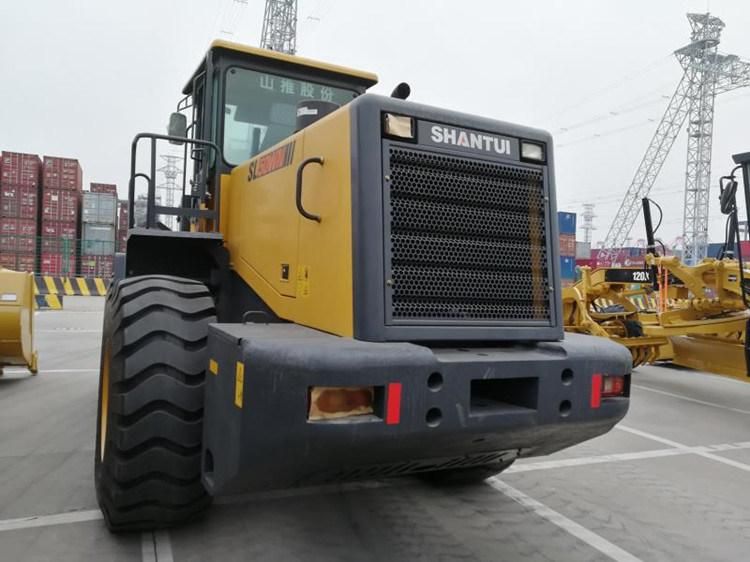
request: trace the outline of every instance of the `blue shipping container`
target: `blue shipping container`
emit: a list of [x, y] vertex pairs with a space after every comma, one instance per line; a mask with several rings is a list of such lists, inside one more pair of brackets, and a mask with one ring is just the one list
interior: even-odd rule
[[573, 213], [560, 211], [558, 212], [558, 216], [559, 234], [576, 234], [576, 213]]
[[575, 257], [562, 256], [560, 257], [561, 269], [561, 279], [576, 279], [576, 262]]

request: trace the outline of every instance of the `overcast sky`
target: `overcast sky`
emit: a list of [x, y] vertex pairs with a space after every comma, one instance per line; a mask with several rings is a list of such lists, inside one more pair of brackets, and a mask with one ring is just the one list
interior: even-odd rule
[[[726, 23], [719, 50], [750, 58], [750, 3], [746, 0], [557, 0], [517, 1], [495, 0], [299, 0], [298, 51], [301, 55], [373, 71], [382, 81], [372, 91], [387, 94], [398, 81], [410, 82], [415, 101], [547, 129], [553, 133], [556, 143], [558, 208], [581, 213], [583, 202], [596, 202], [595, 241], [603, 238], [680, 76], [680, 66], [670, 53], [690, 41], [686, 12], [709, 10]], [[131, 139], [138, 131], [162, 131], [183, 87], [213, 37], [221, 37], [256, 45], [260, 37], [264, 0], [248, 0], [244, 7], [231, 0], [39, 0], [23, 2], [5, 0], [0, 3], [0, 149], [79, 158], [84, 170], [84, 181], [115, 182], [125, 196]], [[750, 91], [750, 87], [724, 94], [717, 99], [714, 141], [714, 179], [729, 170], [731, 153], [750, 151]], [[675, 145], [651, 194], [666, 210], [661, 236], [666, 242], [681, 234], [686, 143], [684, 132]], [[718, 213], [716, 181], [712, 180], [710, 239], [722, 241], [724, 218]], [[633, 232], [634, 241], [644, 236], [640, 220]]]

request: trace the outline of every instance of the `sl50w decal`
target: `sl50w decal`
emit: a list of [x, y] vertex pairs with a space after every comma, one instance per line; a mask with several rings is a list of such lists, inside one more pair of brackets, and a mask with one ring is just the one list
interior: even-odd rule
[[252, 161], [249, 166], [248, 181], [256, 179], [288, 166], [292, 163], [294, 155], [295, 141], [292, 141]]

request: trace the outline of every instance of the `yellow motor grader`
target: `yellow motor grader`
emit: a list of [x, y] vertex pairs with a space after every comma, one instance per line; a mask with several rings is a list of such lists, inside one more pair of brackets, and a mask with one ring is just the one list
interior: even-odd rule
[[[750, 377], [746, 334], [750, 313], [742, 297], [741, 281], [744, 276], [739, 261], [732, 259], [707, 259], [694, 266], [686, 266], [675, 256], [659, 257], [648, 254], [645, 261], [662, 272], [663, 286], [660, 310], [655, 313], [644, 313], [644, 333], [669, 338], [671, 349], [662, 348], [658, 360], [670, 360], [675, 364], [720, 374], [743, 378]], [[676, 282], [669, 285], [670, 279]]]
[[0, 376], [4, 366], [15, 365], [25, 365], [33, 375], [37, 373], [37, 354], [34, 350], [33, 339], [34, 283], [32, 274], [13, 271], [0, 267]]
[[728, 215], [727, 238], [719, 257], [705, 259], [695, 265], [685, 265], [677, 256], [658, 256], [651, 220], [649, 199], [643, 201], [649, 253], [645, 257], [645, 268], [582, 268], [580, 281], [572, 287], [563, 289], [562, 295], [565, 330], [600, 336], [615, 340], [630, 349], [634, 366], [657, 361], [669, 361], [679, 365], [743, 379], [750, 381], [750, 349], [747, 334], [750, 323], [750, 272], [743, 259], [739, 237], [735, 173], [743, 167], [746, 204], [750, 205], [750, 152], [733, 156], [737, 166], [720, 180], [720, 200], [722, 213]]
[[644, 328], [644, 319], [653, 323], [655, 311], [650, 312], [645, 308], [651, 295], [652, 273], [649, 269], [637, 268], [597, 268], [581, 267], [581, 280], [572, 287], [567, 287], [562, 289], [563, 318], [566, 331], [586, 334], [609, 338], [627, 347], [633, 358], [633, 367], [658, 360], [663, 349], [669, 348], [669, 341], [666, 337], [647, 335]]

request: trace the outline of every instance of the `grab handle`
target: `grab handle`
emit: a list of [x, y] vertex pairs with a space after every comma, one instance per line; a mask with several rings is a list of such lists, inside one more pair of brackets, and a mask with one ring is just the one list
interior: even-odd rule
[[314, 163], [322, 166], [324, 162], [323, 157], [311, 157], [301, 162], [297, 170], [296, 187], [296, 206], [299, 213], [306, 219], [317, 222], [321, 222], [321, 217], [318, 215], [310, 213], [304, 209], [302, 202], [302, 192], [303, 172], [306, 166]]

